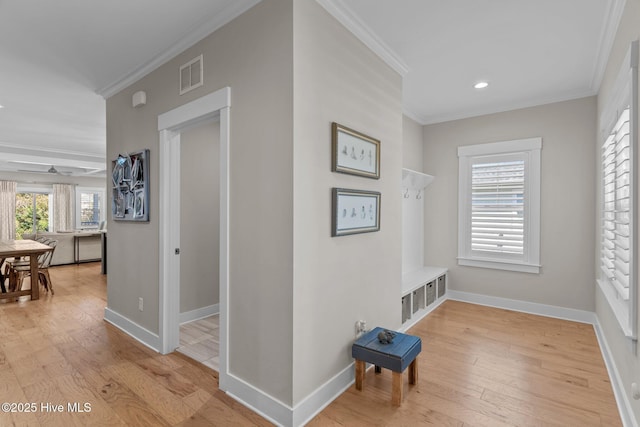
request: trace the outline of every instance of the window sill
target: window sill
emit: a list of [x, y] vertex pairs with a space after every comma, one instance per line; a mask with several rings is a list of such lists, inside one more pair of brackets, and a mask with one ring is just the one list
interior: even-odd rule
[[629, 303], [619, 298], [614, 288], [607, 283], [601, 280], [597, 280], [598, 285], [607, 302], [623, 333], [626, 337], [632, 340], [637, 340], [629, 326]]
[[458, 265], [476, 267], [511, 271], [528, 273], [539, 274], [541, 265], [531, 264], [514, 261], [503, 260], [474, 259], [470, 258], [458, 257]]

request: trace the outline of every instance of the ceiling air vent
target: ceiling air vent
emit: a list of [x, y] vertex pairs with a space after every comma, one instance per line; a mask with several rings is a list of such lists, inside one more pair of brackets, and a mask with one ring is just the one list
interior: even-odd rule
[[180, 67], [180, 95], [188, 92], [193, 89], [203, 85], [203, 54], [186, 63]]

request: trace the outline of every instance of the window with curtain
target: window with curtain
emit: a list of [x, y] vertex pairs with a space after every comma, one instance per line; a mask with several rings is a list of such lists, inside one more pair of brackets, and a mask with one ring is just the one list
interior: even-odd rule
[[10, 181], [0, 181], [0, 240], [11, 240], [16, 238], [15, 210], [16, 202], [16, 196], [17, 186], [16, 182]]
[[68, 184], [53, 184], [53, 203], [54, 213], [53, 218], [54, 222], [53, 227], [54, 232], [74, 230], [73, 211], [74, 213], [74, 185]]
[[463, 265], [535, 273], [539, 273], [540, 162], [541, 138], [527, 139], [458, 147], [459, 165], [459, 227], [458, 262]]
[[14, 213], [16, 238], [21, 239], [24, 233], [35, 233], [45, 231], [50, 231], [50, 217], [52, 201], [50, 193], [30, 192], [20, 192], [15, 195], [15, 209]]

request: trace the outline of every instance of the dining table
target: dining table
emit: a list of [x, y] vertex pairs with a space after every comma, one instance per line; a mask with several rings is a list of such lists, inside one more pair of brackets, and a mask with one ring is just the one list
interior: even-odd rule
[[1, 288], [0, 299], [5, 299], [14, 298], [26, 295], [30, 295], [32, 300], [39, 300], [38, 271], [38, 259], [40, 255], [53, 250], [53, 248], [42, 243], [31, 240], [25, 239], [23, 240], [0, 240], [0, 269], [7, 258], [14, 258], [29, 257], [30, 262], [31, 284], [30, 289], [26, 290], [13, 290], [5, 288], [5, 277], [0, 270], [0, 281]]

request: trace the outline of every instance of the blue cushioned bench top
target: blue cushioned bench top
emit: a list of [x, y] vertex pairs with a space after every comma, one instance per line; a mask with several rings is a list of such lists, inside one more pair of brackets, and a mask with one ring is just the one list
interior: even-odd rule
[[418, 337], [397, 332], [391, 344], [383, 344], [378, 341], [378, 333], [385, 330], [384, 328], [376, 327], [359, 338], [354, 343], [352, 347], [352, 355], [355, 359], [367, 362], [397, 372], [403, 372], [421, 351], [421, 339]]

